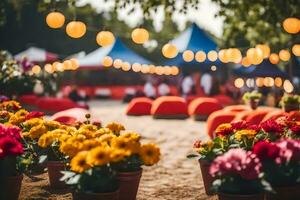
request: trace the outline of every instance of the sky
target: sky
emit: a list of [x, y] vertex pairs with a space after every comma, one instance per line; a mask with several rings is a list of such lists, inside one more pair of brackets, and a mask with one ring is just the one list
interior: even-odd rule
[[[203, 0], [199, 2], [198, 10], [189, 9], [189, 12], [185, 15], [178, 12], [174, 12], [172, 16], [172, 20], [176, 23], [179, 30], [184, 30], [187, 21], [195, 22], [201, 27], [209, 31], [217, 37], [221, 37], [222, 35], [223, 19], [215, 16], [219, 9], [219, 6], [209, 0]], [[143, 14], [141, 8], [137, 5], [133, 4], [117, 12], [119, 20], [124, 21], [128, 26], [133, 28], [139, 26], [143, 21]], [[114, 1], [104, 0], [80, 0], [77, 2], [77, 6], [83, 6], [89, 2], [99, 13], [103, 12], [107, 12], [111, 10], [114, 5]], [[159, 7], [157, 13], [151, 12], [150, 16], [153, 20], [153, 25], [156, 31], [158, 32], [163, 28], [162, 23], [164, 20], [164, 11], [163, 7]], [[127, 13], [133, 6], [139, 8], [135, 10], [135, 12], [130, 15]], [[183, 2], [179, 0], [176, 3], [178, 7]]]

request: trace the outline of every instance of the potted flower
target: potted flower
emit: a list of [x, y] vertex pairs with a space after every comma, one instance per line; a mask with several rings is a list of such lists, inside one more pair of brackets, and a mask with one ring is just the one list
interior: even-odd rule
[[289, 111], [299, 110], [300, 99], [299, 95], [286, 94], [285, 93], [281, 99], [280, 103], [279, 103], [281, 107], [282, 107], [285, 112], [291, 112]]
[[299, 199], [300, 195], [300, 142], [297, 140], [289, 139], [286, 139], [273, 143], [265, 141], [261, 141], [255, 144], [253, 148], [253, 152], [259, 157], [262, 162], [263, 166], [263, 170], [265, 174], [266, 180], [271, 184], [275, 191], [275, 193], [271, 194], [267, 194], [266, 199], [269, 200], [290, 200]]
[[210, 167], [210, 174], [217, 179], [213, 182], [213, 188], [218, 194], [219, 200], [264, 200], [264, 192], [273, 190], [268, 183], [263, 179], [262, 166], [261, 162], [255, 154], [249, 151], [246, 151], [240, 148], [235, 149], [231, 149], [224, 154], [216, 158], [212, 163]]
[[246, 92], [243, 96], [242, 99], [243, 97], [244, 102], [250, 106], [253, 110], [257, 109], [257, 108], [259, 104], [259, 102], [262, 96], [262, 94], [254, 90], [255, 91], [250, 92]]
[[2, 124], [0, 124], [0, 186], [1, 184], [0, 193], [0, 199], [4, 199], [17, 200], [20, 192], [23, 175], [22, 173], [30, 162], [24, 155], [23, 157], [24, 150], [21, 141], [21, 134], [20, 136], [21, 131], [18, 127], [12, 126], [5, 126]]

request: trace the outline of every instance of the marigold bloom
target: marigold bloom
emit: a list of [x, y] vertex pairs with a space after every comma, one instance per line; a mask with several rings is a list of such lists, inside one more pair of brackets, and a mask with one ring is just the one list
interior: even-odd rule
[[108, 164], [110, 161], [110, 156], [111, 150], [109, 148], [97, 147], [91, 150], [90, 150], [87, 156], [87, 163], [92, 166], [100, 166]]
[[216, 136], [227, 136], [233, 133], [233, 128], [231, 124], [229, 123], [225, 123], [220, 125], [219, 125], [215, 131]]
[[156, 164], [160, 159], [160, 149], [154, 144], [145, 144], [141, 146], [140, 155], [145, 165], [150, 166]]
[[88, 154], [88, 151], [82, 151], [80, 152], [76, 155], [76, 156], [72, 158], [71, 163], [70, 161], [71, 170], [78, 173], [82, 173], [88, 169], [92, 167], [87, 163], [86, 159]]

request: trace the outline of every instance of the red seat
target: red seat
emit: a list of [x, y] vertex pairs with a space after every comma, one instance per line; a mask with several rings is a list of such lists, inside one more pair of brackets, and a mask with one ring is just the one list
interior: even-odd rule
[[236, 112], [236, 115], [234, 119], [232, 120], [233, 122], [236, 121], [246, 120], [250, 113], [252, 113], [252, 110], [247, 110], [245, 111], [238, 112], [234, 111], [230, 111], [232, 112]]
[[232, 121], [235, 117], [236, 116], [236, 112], [233, 112], [224, 110], [221, 110], [214, 112], [208, 117], [207, 122], [207, 132], [210, 138], [213, 138], [213, 134], [215, 130], [220, 124], [224, 123], [228, 123]]
[[269, 109], [258, 109], [256, 110], [255, 110], [249, 113], [247, 117], [246, 116], [246, 121], [250, 123], [248, 124], [260, 124], [265, 116], [270, 112], [272, 111]]
[[249, 110], [247, 111], [251, 110], [249, 106], [243, 105], [229, 105], [231, 106], [226, 106], [224, 109], [224, 110], [238, 112], [246, 111]]
[[37, 108], [44, 111], [50, 113], [66, 110], [72, 108], [87, 108], [87, 106], [83, 106], [78, 104], [67, 98], [63, 98], [47, 97], [42, 97], [36, 102]]
[[275, 110], [270, 112], [266, 114], [262, 121], [263, 122], [269, 120], [275, 120], [279, 118], [280, 117], [286, 116], [288, 115], [287, 113], [283, 111], [278, 109], [277, 111], [277, 109]]
[[209, 115], [214, 112], [223, 108], [222, 106], [216, 99], [212, 98], [203, 97], [199, 97], [191, 102], [188, 107], [188, 109], [189, 115], [194, 116], [195, 119], [198, 120], [206, 120]]
[[88, 110], [81, 108], [72, 108], [62, 111], [58, 112], [51, 116], [51, 120], [57, 121], [61, 123], [71, 125], [79, 121], [82, 122], [84, 122], [86, 119], [85, 115], [89, 113]]
[[300, 121], [300, 111], [292, 111], [288, 113], [288, 119], [298, 121]]
[[165, 96], [157, 98], [154, 102], [153, 100], [153, 102], [151, 110], [151, 114], [152, 114], [154, 118], [173, 119], [184, 119], [188, 117], [187, 105], [186, 101], [182, 97], [174, 96]]
[[27, 94], [29, 95], [24, 95], [20, 96], [18, 100], [19, 100], [19, 101], [23, 106], [23, 104], [27, 105], [31, 105], [35, 106], [36, 105], [36, 101], [37, 101], [39, 97], [37, 95], [31, 94]]
[[146, 97], [139, 97], [131, 100], [131, 101], [128, 105], [126, 112], [127, 115], [149, 115], [151, 114], [152, 100]]
[[227, 106], [225, 105], [230, 105], [234, 104], [234, 100], [230, 97], [226, 95], [221, 94], [213, 96], [213, 98], [217, 99], [222, 105]]

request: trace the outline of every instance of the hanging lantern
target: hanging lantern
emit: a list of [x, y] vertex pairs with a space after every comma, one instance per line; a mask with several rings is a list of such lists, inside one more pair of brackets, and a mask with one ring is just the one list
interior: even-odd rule
[[167, 58], [172, 58], [176, 57], [178, 53], [177, 48], [175, 45], [168, 43], [169, 44], [165, 44], [162, 49], [162, 54]]
[[50, 64], [49, 63], [44, 66], [44, 70], [49, 73], [53, 73], [54, 71], [54, 67]]
[[141, 67], [141, 72], [144, 74], [146, 74], [150, 72], [150, 68], [149, 65], [143, 64]]
[[235, 48], [232, 48], [231, 51], [231, 56], [230, 60], [235, 63], [240, 63], [242, 58], [242, 55], [239, 49]]
[[195, 60], [198, 62], [204, 62], [206, 58], [206, 56], [205, 52], [201, 51], [198, 51], [195, 55]]
[[230, 62], [229, 61], [228, 53], [226, 52], [229, 50], [225, 49], [223, 49], [219, 51], [218, 54], [218, 58], [219, 58], [221, 62], [226, 63]]
[[247, 57], [244, 57], [242, 60], [242, 64], [244, 67], [248, 67], [252, 64], [251, 63]]
[[115, 59], [113, 63], [113, 66], [118, 69], [119, 68], [123, 67], [122, 66], [122, 62], [123, 63], [121, 59]]
[[154, 74], [155, 72], [155, 66], [153, 65], [149, 65], [149, 73]]
[[108, 46], [113, 44], [115, 40], [115, 38], [112, 32], [108, 31], [102, 31], [98, 33], [96, 37], [97, 44], [103, 47]]
[[61, 28], [64, 24], [65, 20], [65, 16], [62, 13], [58, 12], [51, 12], [47, 15], [46, 20], [46, 22], [49, 27], [51, 28], [58, 29], [56, 28]]
[[282, 79], [280, 77], [276, 77], [274, 81], [275, 86], [277, 87], [281, 87], [282, 85]]
[[295, 56], [300, 56], [300, 44], [296, 44], [292, 47], [292, 51]]
[[132, 68], [131, 67], [130, 63], [126, 62], [123, 62], [121, 67], [123, 71], [128, 71]]
[[281, 50], [279, 53], [279, 58], [283, 61], [288, 61], [289, 60], [291, 56], [288, 50]]
[[40, 73], [41, 71], [41, 67], [38, 65], [34, 65], [31, 70], [33, 74], [37, 74], [36, 75]]
[[103, 66], [107, 67], [111, 67], [113, 63], [113, 59], [109, 56], [106, 56], [104, 57], [102, 62]]
[[297, 34], [300, 30], [300, 20], [296, 18], [289, 18], [285, 19], [283, 23], [283, 27], [285, 31], [291, 34]]
[[79, 64], [77, 59], [75, 58], [71, 58], [70, 60], [72, 64], [72, 65], [71, 69], [74, 70], [78, 69], [79, 68]]
[[258, 48], [263, 52], [263, 56], [264, 58], [268, 58], [270, 54], [270, 47], [268, 45], [264, 44], [260, 44], [256, 45], [256, 48]]
[[58, 62], [54, 62], [53, 65], [56, 71], [63, 72], [64, 71], [64, 67], [63, 63]]
[[149, 38], [149, 34], [147, 30], [143, 28], [137, 28], [133, 30], [131, 36], [133, 41], [138, 44], [142, 44], [148, 41]]
[[240, 88], [242, 88], [244, 85], [244, 80], [242, 78], [238, 78], [236, 79], [235, 79], [234, 83], [235, 87]]
[[290, 81], [289, 80], [285, 80], [283, 84], [283, 89], [284, 87], [285, 92], [289, 93], [293, 92], [294, 88], [294, 87]]
[[192, 51], [188, 50], [186, 50], [185, 52], [184, 50], [182, 57], [183, 55], [183, 60], [186, 62], [191, 62], [194, 58], [194, 53]]
[[256, 65], [260, 64], [263, 60], [263, 52], [258, 48], [251, 48], [249, 49], [248, 49], [246, 54], [247, 58], [251, 63], [252, 64]]
[[256, 80], [256, 83], [257, 87], [262, 87], [264, 84], [264, 78], [260, 77], [259, 76]]
[[279, 62], [279, 57], [276, 53], [272, 53], [271, 55], [270, 53], [269, 61], [273, 64], [278, 64]]
[[208, 52], [207, 56], [208, 60], [209, 60], [213, 62], [217, 60], [218, 59], [218, 55], [216, 51], [212, 50]]
[[141, 68], [141, 64], [137, 63], [134, 63], [132, 66], [132, 70], [135, 72], [140, 72], [142, 67]]
[[72, 62], [70, 60], [66, 60], [63, 62], [63, 66], [64, 70], [71, 70], [72, 68]]
[[66, 27], [66, 31], [67, 35], [68, 35], [73, 38], [79, 38], [83, 36], [86, 32], [86, 26], [83, 22], [79, 21], [72, 21], [68, 23]]
[[179, 68], [175, 66], [172, 66], [171, 69], [171, 75], [175, 75], [174, 76], [179, 74]]

